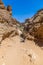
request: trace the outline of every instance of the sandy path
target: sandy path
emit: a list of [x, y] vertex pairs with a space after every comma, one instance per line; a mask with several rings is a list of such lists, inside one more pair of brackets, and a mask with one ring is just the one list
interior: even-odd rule
[[8, 38], [3, 41], [1, 46], [0, 47], [0, 65], [43, 65], [43, 51], [40, 47], [36, 46], [34, 42], [32, 41], [27, 41], [26, 39], [25, 43], [20, 43], [20, 39], [17, 35], [16, 37], [10, 38], [8, 40]]

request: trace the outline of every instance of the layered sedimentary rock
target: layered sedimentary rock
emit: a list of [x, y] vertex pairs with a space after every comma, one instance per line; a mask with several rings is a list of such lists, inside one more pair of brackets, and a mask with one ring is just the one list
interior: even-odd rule
[[[20, 25], [20, 24], [16, 19], [12, 18], [12, 14], [11, 16], [12, 12], [12, 10], [11, 6], [9, 6], [6, 8], [1, 0], [0, 1], [0, 41], [1, 41], [8, 37], [13, 33], [15, 36], [15, 34], [19, 33], [16, 31], [17, 29]], [[17, 33], [16, 33], [16, 32], [17, 32]]]
[[[24, 27], [24, 31], [37, 38], [38, 38], [42, 37], [41, 39], [43, 39], [43, 14], [43, 9], [42, 9], [38, 11], [32, 18], [28, 19], [25, 20]], [[41, 29], [41, 30], [40, 31], [40, 29]]]

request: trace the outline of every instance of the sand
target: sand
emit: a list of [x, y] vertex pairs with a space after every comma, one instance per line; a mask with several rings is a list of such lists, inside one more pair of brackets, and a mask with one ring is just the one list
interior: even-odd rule
[[17, 36], [10, 38], [5, 38], [7, 39], [3, 40], [1, 45], [0, 46], [0, 65], [43, 65], [43, 49], [35, 44], [35, 42], [30, 40], [26, 40], [25, 42], [20, 42], [20, 37], [18, 36]]

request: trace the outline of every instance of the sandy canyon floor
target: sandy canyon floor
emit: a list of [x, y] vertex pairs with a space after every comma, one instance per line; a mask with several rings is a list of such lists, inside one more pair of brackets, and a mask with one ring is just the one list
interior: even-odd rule
[[35, 42], [33, 41], [27, 40], [24, 42], [20, 42], [20, 37], [18, 36], [16, 36], [12, 38], [7, 38], [4, 40], [3, 41], [1, 45], [0, 46], [0, 65], [43, 65], [43, 49], [36, 45], [35, 46]]

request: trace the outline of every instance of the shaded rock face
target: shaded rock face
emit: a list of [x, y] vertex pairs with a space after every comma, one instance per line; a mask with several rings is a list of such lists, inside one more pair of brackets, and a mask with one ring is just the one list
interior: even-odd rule
[[12, 11], [12, 9], [10, 5], [8, 5], [7, 8], [8, 11]]
[[43, 39], [43, 25], [39, 27], [35, 33], [35, 35], [33, 35], [39, 39]]
[[43, 9], [42, 9], [38, 11], [32, 18], [28, 19], [25, 20], [24, 27], [24, 31], [25, 31], [36, 38], [40, 38], [40, 36], [43, 41]]

